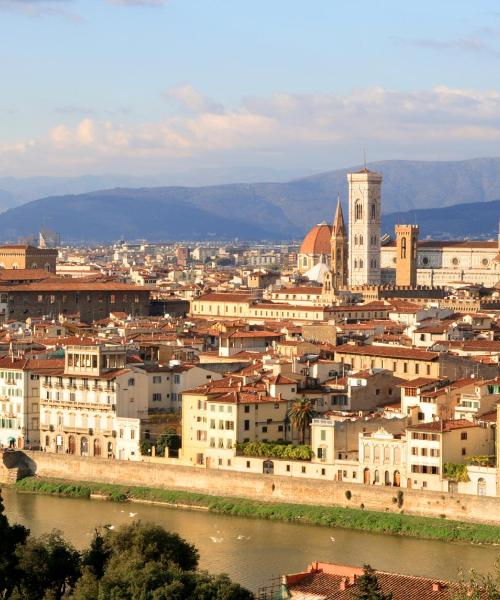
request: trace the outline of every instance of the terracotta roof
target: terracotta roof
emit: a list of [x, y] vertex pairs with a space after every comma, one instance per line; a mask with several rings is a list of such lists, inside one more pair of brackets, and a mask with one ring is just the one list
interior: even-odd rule
[[[287, 586], [292, 598], [308, 598], [318, 600], [354, 600], [359, 597], [360, 592], [357, 580], [363, 573], [364, 569], [326, 563], [313, 563], [306, 572], [285, 576]], [[392, 600], [450, 600], [451, 596], [450, 592], [456, 585], [445, 581], [413, 576], [376, 571], [376, 575], [382, 591], [386, 593], [392, 592]]]
[[407, 427], [408, 430], [414, 430], [436, 432], [449, 432], [457, 429], [472, 428], [479, 427], [475, 424], [467, 419], [458, 419], [454, 420], [438, 420], [430, 422], [413, 425]]
[[0, 269], [0, 281], [19, 281], [27, 279], [28, 280], [40, 280], [52, 278], [59, 280], [53, 273], [50, 273], [42, 269]]
[[393, 358], [397, 358], [413, 360], [426, 360], [430, 361], [437, 360], [439, 356], [439, 353], [412, 348], [393, 346], [382, 346], [368, 345], [358, 346], [347, 344], [335, 347], [335, 353], [354, 354], [364, 356], [375, 356]]
[[11, 285], [0, 285], [0, 292], [36, 292], [79, 291], [126, 291], [135, 292], [144, 291], [151, 292], [149, 288], [111, 281], [88, 282], [77, 280], [61, 278], [63, 279], [50, 279], [46, 281], [37, 282], [29, 284]]
[[314, 226], [306, 235], [301, 245], [299, 252], [301, 254], [320, 255], [322, 254], [329, 255], [331, 251], [331, 239], [332, 227], [325, 222]]
[[222, 293], [208, 293], [200, 296], [194, 301], [215, 301], [238, 302], [247, 303], [251, 301], [253, 295], [249, 294], [229, 293], [220, 292]]
[[404, 383], [399, 384], [399, 387], [408, 388], [419, 388], [427, 385], [431, 385], [439, 382], [439, 379], [431, 378], [420, 377], [415, 379], [403, 382]]

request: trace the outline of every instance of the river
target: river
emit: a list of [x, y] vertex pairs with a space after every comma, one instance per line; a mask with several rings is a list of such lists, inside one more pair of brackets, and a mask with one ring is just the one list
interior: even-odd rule
[[18, 493], [11, 489], [3, 489], [2, 494], [9, 521], [25, 524], [35, 535], [55, 529], [62, 531], [66, 538], [79, 548], [87, 546], [96, 526], [107, 524], [117, 526], [135, 519], [154, 522], [179, 534], [197, 547], [200, 552], [200, 567], [214, 573], [225, 572], [245, 586], [255, 591], [260, 586], [269, 585], [272, 579], [284, 573], [292, 573], [304, 569], [311, 561], [326, 561], [352, 565], [369, 563], [377, 569], [438, 578], [455, 578], [459, 568], [468, 569], [473, 568], [481, 572], [489, 571], [500, 552], [500, 548], [472, 545], [462, 545], [338, 529], [221, 516], [199, 511], [180, 510], [151, 505], [114, 503], [105, 501], [64, 498]]

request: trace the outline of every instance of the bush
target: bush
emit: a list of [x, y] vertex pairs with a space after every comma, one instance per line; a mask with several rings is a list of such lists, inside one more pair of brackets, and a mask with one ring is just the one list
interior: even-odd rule
[[255, 441], [238, 444], [237, 449], [242, 452], [245, 456], [255, 457], [276, 458], [295, 460], [302, 460], [309, 461], [313, 456], [312, 448], [306, 445], [297, 445], [282, 443], [274, 443]]
[[398, 508], [402, 508], [404, 501], [404, 495], [402, 490], [399, 490], [397, 493], [397, 502]]

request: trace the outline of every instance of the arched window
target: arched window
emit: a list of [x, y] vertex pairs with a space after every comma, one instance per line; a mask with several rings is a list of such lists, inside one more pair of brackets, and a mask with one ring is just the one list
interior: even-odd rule
[[361, 258], [359, 261], [359, 267], [362, 268], [363, 268], [363, 261]]
[[374, 446], [374, 462], [380, 462], [381, 454], [380, 450], [380, 446], [376, 445], [378, 446]]
[[375, 484], [379, 483], [380, 479], [379, 478], [379, 471], [377, 470], [375, 470], [374, 475], [374, 482]]
[[370, 207], [370, 216], [372, 220], [375, 220], [376, 216], [376, 207], [375, 203], [372, 203]]
[[97, 457], [101, 456], [101, 442], [99, 438], [96, 438], [95, 437], [93, 447], [94, 445], [94, 450], [93, 455]]
[[390, 447], [386, 446], [385, 448], [384, 446], [384, 463], [386, 464], [390, 463]]
[[483, 496], [486, 495], [486, 482], [484, 478], [479, 478], [477, 484], [477, 493], [479, 496]]
[[356, 258], [354, 261], [354, 267], [356, 270], [358, 266], [358, 262]]
[[406, 255], [407, 247], [406, 237], [402, 237], [401, 242], [401, 259], [406, 259]]
[[358, 221], [363, 219], [363, 209], [362, 204], [360, 200], [357, 200], [355, 204], [355, 220]]
[[358, 244], [358, 237], [356, 234], [354, 237], [354, 245], [357, 246]]
[[363, 237], [361, 234], [359, 240], [359, 245], [362, 246], [363, 244]]
[[86, 437], [82, 437], [80, 443], [80, 455], [83, 456], [88, 456], [88, 440]]

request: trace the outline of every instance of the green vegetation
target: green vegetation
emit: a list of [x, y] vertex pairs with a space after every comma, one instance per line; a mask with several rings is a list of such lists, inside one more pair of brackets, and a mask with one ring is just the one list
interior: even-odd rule
[[459, 572], [459, 579], [457, 587], [453, 592], [450, 600], [500, 600], [500, 559], [496, 559], [493, 570], [485, 575], [477, 573], [475, 570], [471, 570], [467, 573], [462, 571]]
[[254, 518], [335, 527], [395, 535], [456, 542], [493, 543], [500, 543], [500, 527], [494, 525], [469, 523], [437, 518], [412, 516], [399, 513], [381, 512], [348, 508], [279, 503], [269, 503], [238, 498], [230, 498], [190, 492], [158, 489], [145, 487], [104, 484], [89, 482], [71, 485], [67, 482], [52, 479], [26, 478], [16, 483], [15, 488], [20, 491], [89, 498], [93, 494], [99, 494], [116, 501], [133, 500], [157, 502], [172, 506], [203, 508], [211, 512], [249, 518]]
[[174, 598], [178, 600], [253, 600], [253, 594], [232, 581], [225, 575], [214, 576], [198, 570], [199, 553], [196, 548], [176, 534], [168, 532], [156, 524], [137, 522], [119, 527], [115, 532], [106, 526], [96, 530], [89, 547], [82, 552], [78, 551], [56, 531], [37, 537], [31, 537], [26, 529], [18, 525], [11, 526], [3, 513], [3, 507], [0, 495], [0, 531], [2, 542], [0, 546], [0, 597], [4, 600], [107, 600], [111, 599], [136, 600]]
[[468, 482], [469, 478], [466, 464], [445, 463], [443, 469], [444, 473], [444, 477], [451, 481], [458, 482]]
[[375, 570], [369, 565], [363, 565], [363, 575], [361, 575], [357, 581], [358, 590], [355, 595], [356, 600], [392, 600], [393, 596], [392, 592], [384, 593], [382, 592]]
[[305, 443], [306, 432], [310, 425], [315, 414], [313, 403], [310, 399], [303, 396], [295, 400], [289, 411], [289, 416], [292, 423], [298, 430], [300, 438], [300, 442], [303, 446]]
[[159, 436], [154, 444], [148, 439], [142, 439], [140, 443], [141, 455], [151, 455], [153, 446], [155, 447], [155, 452], [157, 456], [164, 456], [166, 448], [175, 453], [178, 451], [181, 446], [181, 438], [175, 428], [169, 427]]
[[486, 467], [495, 466], [495, 459], [496, 459], [495, 455], [482, 455], [478, 456], [471, 456], [467, 457], [466, 461], [467, 465], [471, 465], [475, 466]]
[[252, 441], [238, 444], [237, 449], [243, 453], [243, 455], [251, 457], [262, 457], [277, 458], [293, 460], [310, 460], [313, 456], [313, 452], [309, 445], [296, 445], [284, 443], [271, 443], [256, 441]]

